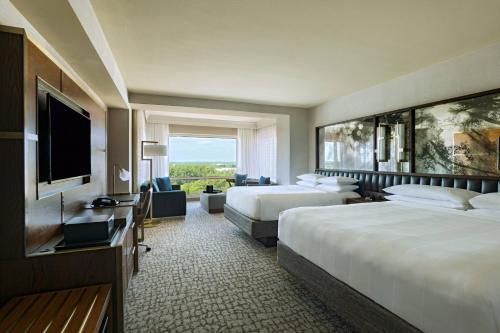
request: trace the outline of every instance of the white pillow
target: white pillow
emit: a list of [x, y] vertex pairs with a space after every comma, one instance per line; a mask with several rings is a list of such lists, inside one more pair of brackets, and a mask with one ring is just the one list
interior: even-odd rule
[[310, 173], [308, 174], [304, 174], [297, 176], [298, 179], [306, 181], [316, 181], [319, 179], [325, 177], [319, 174]]
[[429, 199], [399, 195], [391, 195], [389, 196], [385, 196], [385, 199], [392, 201], [399, 201], [416, 203], [426, 205], [430, 205], [435, 206], [455, 209], [462, 210], [466, 210], [470, 206], [466, 204], [462, 204], [450, 201], [441, 200]]
[[302, 181], [297, 181], [296, 184], [302, 186], [309, 187], [313, 188], [316, 187], [317, 183], [313, 181], [306, 181], [300, 180]]
[[326, 177], [318, 179], [318, 182], [322, 184], [335, 184], [350, 185], [354, 184], [358, 182], [358, 180], [354, 178], [339, 176], [336, 176], [332, 177]]
[[322, 190], [326, 192], [350, 192], [358, 189], [359, 187], [356, 185], [344, 185], [339, 184], [335, 185], [331, 184], [321, 184], [316, 186], [316, 189], [318, 189]]
[[480, 193], [463, 189], [437, 186], [410, 184], [405, 184], [403, 185], [398, 185], [390, 187], [384, 189], [384, 191], [391, 194], [407, 196], [434, 200], [438, 200], [454, 202], [466, 207], [469, 205], [469, 200], [474, 197], [481, 194]]
[[482, 194], [475, 197], [469, 200], [469, 202], [473, 208], [478, 209], [485, 209], [500, 210], [500, 193], [496, 192], [494, 193]]

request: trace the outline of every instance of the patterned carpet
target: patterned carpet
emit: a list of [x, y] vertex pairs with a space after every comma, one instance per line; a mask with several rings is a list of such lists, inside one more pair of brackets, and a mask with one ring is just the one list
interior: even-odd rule
[[267, 248], [247, 237], [220, 214], [209, 214], [200, 208], [198, 202], [188, 203], [188, 213], [186, 218], [165, 220], [157, 227], [146, 230], [147, 243], [154, 249], [147, 254], [141, 247], [140, 271], [132, 280], [126, 299], [125, 314], [126, 332], [350, 332], [348, 325], [324, 306], [276, 263], [276, 248]]

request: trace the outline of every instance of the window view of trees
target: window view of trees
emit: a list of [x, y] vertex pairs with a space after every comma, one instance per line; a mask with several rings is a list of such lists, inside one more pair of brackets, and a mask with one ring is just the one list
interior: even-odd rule
[[[207, 185], [213, 185], [215, 189], [225, 191], [229, 188], [229, 184], [226, 180], [226, 178], [232, 178], [236, 170], [236, 163], [220, 162], [200, 162], [196, 163], [190, 162], [184, 163], [170, 163], [170, 177], [173, 181], [173, 183], [181, 185], [181, 189], [185, 191], [189, 195], [194, 195], [204, 191]], [[195, 179], [197, 178], [206, 178], [204, 179]]]
[[207, 185], [213, 185], [214, 189], [226, 191], [230, 185], [225, 178], [233, 178], [236, 171], [236, 148], [237, 142], [236, 138], [218, 137], [171, 136], [169, 139], [169, 174], [173, 184], [181, 185], [181, 189], [185, 191], [188, 195], [194, 196], [205, 190]]

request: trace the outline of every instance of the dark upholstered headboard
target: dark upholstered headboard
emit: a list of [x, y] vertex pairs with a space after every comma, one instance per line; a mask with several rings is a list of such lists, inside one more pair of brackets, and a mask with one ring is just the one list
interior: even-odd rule
[[438, 175], [426, 175], [402, 173], [389, 173], [369, 171], [355, 171], [335, 170], [317, 169], [315, 173], [327, 176], [344, 176], [358, 179], [360, 188], [362, 194], [368, 196], [373, 192], [378, 193], [382, 193], [384, 188], [395, 185], [408, 184], [416, 184], [449, 187], [466, 189], [482, 193], [500, 192], [500, 179], [488, 177], [468, 176]]

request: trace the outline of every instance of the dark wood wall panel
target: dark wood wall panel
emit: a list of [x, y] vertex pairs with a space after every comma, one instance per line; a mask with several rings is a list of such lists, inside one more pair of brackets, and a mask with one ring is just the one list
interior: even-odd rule
[[[64, 193], [64, 208], [65, 218], [68, 218], [81, 208], [82, 203], [104, 193], [106, 155], [105, 157], [106, 139], [106, 112], [100, 107], [52, 61], [32, 43], [28, 42], [27, 48], [26, 101], [26, 115], [25, 126], [29, 133], [37, 133], [36, 126], [37, 112], [36, 108], [37, 88], [37, 78], [41, 79], [63, 93], [90, 113], [92, 127], [91, 131], [92, 143], [92, 175], [90, 183], [84, 185]], [[26, 145], [27, 151], [25, 163], [26, 171], [26, 252], [30, 253], [61, 232], [61, 195], [55, 195], [37, 201], [37, 177], [36, 173], [37, 163], [36, 141], [29, 141]]]
[[29, 133], [37, 133], [36, 122], [37, 118], [36, 111], [37, 76], [39, 77], [52, 86], [60, 91], [61, 81], [61, 71], [56, 64], [55, 64], [32, 43], [33, 42], [28, 41], [27, 46], [27, 59], [26, 90], [26, 102], [25, 107], [26, 123], [25, 121], [26, 128]]
[[[61, 232], [61, 203], [59, 196], [55, 196], [41, 200], [37, 200], [37, 150], [36, 141], [28, 141], [26, 145], [27, 152], [25, 158], [26, 177], [25, 181], [26, 201], [26, 252], [29, 253], [45, 243], [55, 235]], [[27, 133], [37, 134], [37, 110], [36, 106], [37, 96], [37, 76], [56, 88], [60, 90], [61, 82], [61, 70], [31, 42], [27, 42], [27, 64], [25, 104], [25, 125]]]
[[[0, 182], [6, 190], [0, 192], [0, 209], [2, 212], [0, 219], [0, 234], [3, 240], [9, 241], [0, 241], [0, 260], [7, 259], [22, 258], [24, 255], [24, 217], [25, 213], [24, 190], [24, 178], [23, 163], [24, 153], [22, 140], [4, 140], [0, 139], [0, 157], [8, 156], [8, 161], [2, 159], [0, 163]], [[0, 275], [4, 273], [0, 270]]]
[[90, 201], [97, 196], [105, 193], [106, 175], [106, 112], [96, 103], [72, 80], [64, 73], [62, 73], [61, 91], [80, 106], [90, 113], [91, 121], [91, 160], [92, 170], [91, 182], [75, 189], [65, 192], [64, 196], [65, 200], [65, 215], [67, 219], [76, 212], [80, 208], [82, 203]]
[[12, 297], [25, 294], [79, 287], [93, 284], [112, 283], [115, 277], [112, 269], [102, 269], [110, 262], [114, 262], [117, 254], [118, 248], [110, 247], [104, 251], [102, 250], [81, 252], [81, 251], [61, 253], [54, 255], [41, 255], [37, 257], [26, 258], [25, 260], [7, 261], [0, 260], [0, 271], [9, 273], [0, 277], [0, 305]]
[[0, 56], [0, 113], [1, 117], [0, 126], [0, 131], [6, 131], [13, 132], [22, 131], [24, 127], [23, 118], [23, 113], [18, 111], [23, 109], [23, 65], [23, 52], [24, 36], [21, 34], [13, 34], [0, 31], [0, 49], [2, 54]]
[[24, 193], [24, 142], [21, 133], [24, 129], [23, 118], [24, 85], [23, 81], [24, 67], [23, 63], [25, 38], [22, 31], [3, 32], [4, 27], [0, 27], [0, 132], [16, 132], [18, 137], [10, 138], [4, 133], [0, 138], [0, 182], [3, 186], [0, 192], [0, 210], [2, 214], [0, 218], [0, 235], [9, 241], [0, 241], [0, 260], [18, 258], [24, 256], [24, 214], [25, 210]]

